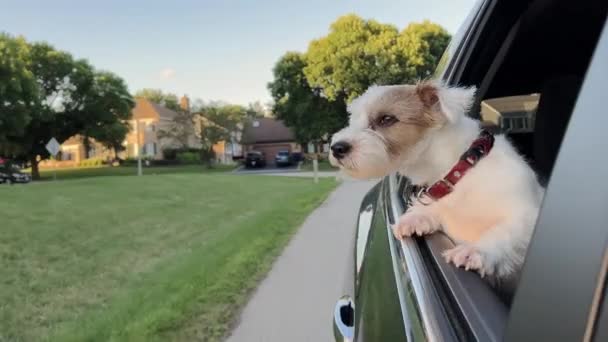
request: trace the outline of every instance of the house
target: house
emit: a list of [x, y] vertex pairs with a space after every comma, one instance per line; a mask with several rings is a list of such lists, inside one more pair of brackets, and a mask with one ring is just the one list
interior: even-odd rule
[[[63, 164], [64, 167], [71, 166], [77, 166], [80, 161], [87, 159], [86, 156], [85, 146], [83, 142], [84, 137], [77, 135], [68, 139], [61, 144], [61, 149], [60, 160]], [[106, 159], [113, 158], [114, 156], [113, 151], [104, 146], [93, 139], [89, 139], [89, 158]], [[45, 165], [52, 162], [44, 161], [47, 163], [43, 165], [48, 167], [52, 165]]]
[[523, 133], [533, 131], [534, 127], [535, 114], [539, 104], [540, 94], [528, 94], [530, 95], [511, 96], [491, 99], [487, 99], [481, 102], [481, 118], [484, 127], [511, 133]]
[[[162, 131], [171, 131], [175, 126], [177, 120], [188, 120], [192, 118], [143, 98], [136, 98], [134, 107], [132, 111], [132, 117], [128, 122], [130, 126], [130, 130], [123, 143], [125, 149], [117, 155], [121, 158], [137, 158], [141, 152], [141, 157], [153, 159], [163, 159], [163, 149], [170, 148], [180, 148], [185, 145], [189, 148], [200, 148], [200, 122], [205, 119], [195, 114], [192, 122], [181, 125], [187, 131], [180, 137], [180, 141], [162, 134]], [[76, 135], [62, 142], [60, 160], [56, 161], [43, 161], [40, 167], [65, 167], [78, 166], [81, 161], [87, 159], [82, 136]], [[113, 152], [94, 140], [90, 138], [88, 158], [102, 159], [107, 160], [115, 157]], [[213, 146], [218, 162], [223, 163], [231, 163], [233, 147], [229, 143], [221, 142]], [[187, 96], [183, 96], [180, 100], [180, 106], [183, 112], [190, 112], [190, 102]], [[228, 154], [226, 147], [231, 148]]]
[[[137, 98], [132, 113], [132, 118], [129, 122], [131, 129], [127, 135], [124, 143], [125, 149], [122, 157], [127, 157], [136, 158], [141, 151], [143, 157], [155, 159], [163, 159], [162, 151], [166, 148], [175, 148], [182, 147], [184, 143], [189, 147], [195, 148], [200, 147], [199, 139], [196, 136], [194, 128], [186, 134], [184, 141], [178, 142], [171, 138], [165, 137], [159, 132], [171, 130], [175, 120], [180, 114], [159, 104], [153, 102], [143, 98]], [[183, 110], [189, 110], [189, 100], [184, 96], [179, 103]]]
[[245, 153], [249, 151], [257, 151], [264, 152], [266, 157], [267, 163], [273, 164], [275, 155], [280, 151], [285, 150], [292, 152], [302, 152], [302, 146], [296, 142], [294, 133], [290, 128], [285, 125], [282, 121], [267, 117], [263, 117], [254, 119], [247, 123], [243, 130], [241, 142], [242, 148]]

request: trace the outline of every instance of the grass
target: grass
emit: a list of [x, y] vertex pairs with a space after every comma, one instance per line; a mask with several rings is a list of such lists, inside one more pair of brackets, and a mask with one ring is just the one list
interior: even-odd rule
[[[130, 166], [110, 167], [104, 166], [102, 167], [86, 167], [82, 168], [52, 169], [44, 169], [40, 170], [41, 180], [51, 180], [56, 175], [58, 180], [61, 180], [105, 176], [131, 176], [137, 174], [137, 166]], [[143, 174], [146, 175], [172, 174], [177, 173], [208, 173], [223, 172], [231, 170], [236, 167], [232, 165], [216, 165], [213, 169], [209, 169], [201, 165], [182, 165], [178, 166], [157, 166], [143, 167]]]
[[334, 180], [324, 179], [315, 187], [310, 179], [279, 177], [181, 173], [146, 177], [102, 177], [59, 182], [44, 182], [22, 186], [0, 187], [0, 198], [8, 199], [0, 208], [0, 341], [218, 341], [224, 337], [250, 292], [269, 269], [272, 262], [308, 214], [323, 201], [336, 184]]
[[[318, 165], [318, 170], [321, 171], [338, 171], [338, 168], [333, 167], [329, 162], [328, 160], [319, 160]], [[303, 171], [313, 171], [313, 162], [310, 160], [306, 160], [302, 166], [301, 169]]]

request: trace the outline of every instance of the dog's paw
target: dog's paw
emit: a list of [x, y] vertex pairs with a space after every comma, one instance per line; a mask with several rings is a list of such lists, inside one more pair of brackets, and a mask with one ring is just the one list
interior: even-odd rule
[[480, 251], [474, 246], [466, 244], [462, 244], [443, 252], [443, 256], [448, 263], [452, 263], [457, 267], [461, 267], [468, 271], [472, 270], [476, 271], [483, 277], [492, 273], [492, 270], [488, 266], [484, 259], [484, 258]]
[[433, 227], [432, 220], [424, 215], [411, 213], [407, 214], [407, 213], [400, 217], [397, 223], [393, 227], [393, 233], [396, 238], [400, 239], [414, 235], [422, 236], [427, 235], [434, 232], [435, 228]]

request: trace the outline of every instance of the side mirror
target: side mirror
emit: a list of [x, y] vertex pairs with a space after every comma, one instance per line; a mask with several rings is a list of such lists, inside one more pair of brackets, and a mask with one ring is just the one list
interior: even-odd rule
[[354, 303], [349, 296], [342, 296], [337, 302], [335, 306], [334, 313], [333, 327], [335, 340], [338, 342], [352, 342], [354, 338], [354, 317], [355, 313], [354, 308]]

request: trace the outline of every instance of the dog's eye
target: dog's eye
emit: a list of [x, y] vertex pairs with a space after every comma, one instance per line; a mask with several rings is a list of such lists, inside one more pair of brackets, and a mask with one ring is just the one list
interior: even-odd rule
[[396, 117], [392, 115], [381, 115], [377, 121], [377, 125], [380, 127], [387, 127], [392, 125], [398, 121]]

